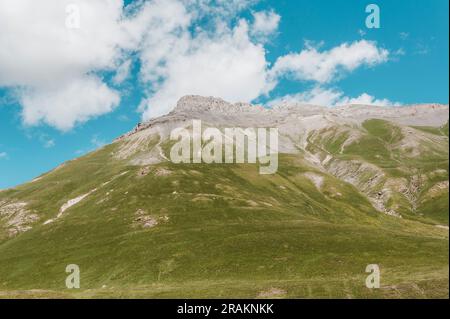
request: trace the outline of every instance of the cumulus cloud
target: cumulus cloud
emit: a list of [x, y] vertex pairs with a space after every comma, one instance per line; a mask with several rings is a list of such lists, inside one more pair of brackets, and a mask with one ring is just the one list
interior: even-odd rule
[[202, 33], [193, 38], [189, 38], [186, 42], [170, 43], [167, 52], [164, 56], [164, 64], [157, 68], [148, 69], [148, 73], [143, 73], [143, 78], [152, 81], [159, 76], [163, 79], [155, 91], [150, 93], [148, 98], [141, 106], [144, 111], [144, 119], [167, 113], [173, 108], [178, 98], [184, 95], [191, 94], [219, 96], [232, 102], [242, 101], [249, 102], [267, 91], [267, 65], [264, 48], [260, 45], [250, 42], [247, 22], [242, 20], [234, 29], [223, 28], [214, 38]]
[[23, 107], [22, 116], [25, 124], [30, 125], [35, 125], [44, 122], [61, 130], [66, 131], [72, 128], [75, 124], [84, 122], [93, 117], [101, 115], [110, 112], [119, 104], [120, 98], [117, 92], [113, 91], [105, 84], [101, 80], [94, 76], [84, 76], [65, 83], [52, 88], [34, 88], [22, 90], [19, 95], [20, 100]]
[[[255, 23], [251, 24], [246, 20], [240, 18], [234, 25], [229, 21], [231, 17], [254, 1], [218, 1], [213, 7], [209, 1], [180, 1], [151, 2], [145, 3], [130, 23], [130, 29], [135, 30], [139, 28], [153, 30], [147, 35], [142, 36], [139, 40], [140, 78], [146, 88], [145, 93], [146, 97], [139, 106], [144, 120], [168, 113], [175, 105], [177, 100], [184, 95], [193, 94], [219, 96], [227, 100], [249, 102], [269, 90], [265, 50], [261, 42], [253, 37], [256, 33], [269, 32], [269, 28], [262, 29], [263, 19], [276, 20], [274, 12], [259, 13], [257, 28]], [[207, 14], [212, 19], [206, 27], [201, 27], [195, 22]], [[274, 21], [269, 21], [274, 29]], [[142, 34], [141, 30], [136, 32], [137, 35]]]
[[[84, 0], [42, 0], [38, 1], [28, 0], [1, 0], [0, 5], [0, 27], [2, 31], [0, 38], [0, 86], [39, 86], [52, 85], [62, 80], [66, 80], [96, 69], [114, 68], [114, 60], [118, 57], [119, 52], [117, 45], [126, 43], [119, 26], [122, 2], [118, 0], [98, 0], [94, 1]], [[80, 28], [71, 28], [66, 25], [67, 14], [66, 9], [69, 4], [76, 4], [79, 9]]]
[[349, 72], [353, 71], [357, 68], [363, 66], [371, 67], [387, 61], [389, 53], [386, 49], [379, 48], [374, 41], [361, 40], [351, 43], [344, 43], [327, 51], [320, 52], [316, 47], [310, 46], [298, 53], [292, 53], [278, 58], [274, 66], [271, 71], [272, 75], [275, 79], [288, 75], [297, 80], [313, 81], [321, 83], [327, 83], [335, 80], [337, 75], [342, 73], [339, 71]]
[[[99, 78], [88, 74], [100, 70], [113, 70], [122, 55], [121, 47], [126, 47], [128, 42], [121, 24], [123, 2], [119, 0], [99, 0], [95, 1], [85, 0], [42, 0], [38, 1], [28, 0], [2, 0], [0, 6], [0, 86], [15, 88], [17, 96], [23, 107], [22, 115], [26, 124], [36, 124], [43, 122], [63, 130], [71, 129], [75, 124], [110, 111], [119, 103], [119, 95], [110, 88]], [[75, 19], [79, 18], [78, 25], [71, 26], [67, 23], [72, 13]], [[66, 11], [71, 4], [74, 12]]]
[[272, 100], [267, 104], [272, 107], [280, 105], [291, 104], [308, 104], [324, 106], [338, 106], [354, 104], [384, 106], [395, 106], [402, 105], [398, 102], [393, 102], [387, 99], [378, 99], [366, 93], [364, 93], [354, 98], [346, 96], [342, 91], [335, 89], [326, 89], [318, 86], [308, 91], [296, 94], [288, 95]]
[[278, 27], [281, 17], [273, 11], [261, 11], [252, 13], [254, 20], [251, 31], [252, 35], [253, 35], [264, 40], [278, 29]]
[[[219, 96], [232, 102], [250, 102], [261, 96], [269, 94], [283, 77], [325, 83], [338, 79], [343, 72], [350, 72], [361, 66], [372, 66], [387, 61], [389, 52], [373, 42], [363, 40], [349, 44], [345, 43], [326, 52], [308, 44], [303, 51], [279, 57], [271, 69], [266, 56], [265, 44], [269, 36], [276, 33], [281, 17], [272, 10], [253, 12], [250, 19], [240, 18], [240, 12], [250, 8], [258, 0], [159, 0], [137, 1], [125, 7], [123, 0], [2, 0], [0, 7], [0, 86], [12, 89], [22, 107], [22, 118], [26, 125], [48, 124], [62, 130], [70, 130], [76, 125], [112, 111], [120, 104], [120, 84], [128, 78], [136, 62], [139, 81], [135, 84], [143, 86], [143, 98], [139, 107], [144, 120], [167, 113], [183, 95], [192, 94]], [[79, 18], [74, 25], [67, 25], [67, 18], [75, 19]], [[309, 99], [326, 99], [326, 92]], [[106, 71], [111, 77], [102, 76]]]
[[131, 59], [124, 61], [119, 67], [118, 67], [115, 75], [113, 79], [113, 82], [116, 84], [120, 84], [127, 79], [130, 73], [131, 66], [132, 62]]
[[[120, 84], [128, 77], [132, 63], [130, 52], [136, 52], [141, 65], [140, 79], [146, 88], [145, 92], [146, 98], [140, 106], [145, 118], [166, 113], [178, 98], [185, 94], [217, 95], [232, 100], [250, 101], [262, 93], [265, 85], [266, 67], [264, 48], [249, 39], [250, 30], [247, 22], [241, 21], [237, 27], [230, 27], [227, 20], [254, 2], [250, 0], [216, 1], [214, 6], [207, 0], [168, 0], [138, 1], [125, 8], [122, 0], [43, 0], [38, 2], [31, 0], [5, 0], [0, 3], [0, 27], [3, 31], [0, 35], [0, 86], [13, 88], [23, 108], [22, 115], [25, 123], [31, 125], [45, 123], [63, 130], [69, 130], [75, 125], [113, 110], [120, 103], [120, 93], [112, 89], [107, 82], [95, 74], [102, 71], [115, 72], [111, 83]], [[256, 15], [255, 26], [259, 32], [270, 32], [276, 18], [275, 13], [261, 14]], [[198, 27], [192, 32], [193, 23], [210, 14], [212, 24], [203, 29]], [[67, 21], [73, 10], [66, 10], [75, 7], [79, 20], [74, 27], [68, 27]], [[271, 26], [264, 26], [264, 18], [268, 22]]]
[[238, 13], [246, 9], [259, 2], [261, 0], [181, 0], [188, 10], [193, 13], [196, 17], [200, 19], [205, 17], [222, 20], [234, 17]]
[[359, 96], [355, 98], [343, 97], [339, 103], [339, 105], [346, 105], [350, 104], [359, 105], [366, 105], [385, 106], [398, 106], [403, 105], [399, 102], [397, 102], [391, 101], [387, 99], [378, 99], [366, 93], [364, 93]]

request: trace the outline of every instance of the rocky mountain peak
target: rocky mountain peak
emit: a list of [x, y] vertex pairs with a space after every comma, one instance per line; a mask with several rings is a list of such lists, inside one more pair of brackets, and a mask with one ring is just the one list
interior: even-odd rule
[[139, 124], [131, 131], [118, 138], [117, 140], [158, 125], [172, 126], [187, 119], [200, 119], [211, 124], [238, 126], [242, 127], [257, 126], [277, 127], [281, 124], [286, 128], [295, 131], [304, 129], [308, 130], [312, 127], [316, 128], [328, 125], [332, 122], [337, 122], [341, 124], [354, 124], [359, 125], [369, 119], [380, 119], [394, 122], [403, 125], [407, 125], [441, 127], [448, 122], [449, 112], [449, 106], [441, 104], [421, 104], [405, 106], [397, 106], [393, 107], [366, 105], [348, 105], [336, 107], [329, 107], [299, 103], [281, 103], [271, 108], [265, 108], [259, 105], [254, 105], [247, 103], [231, 103], [219, 98], [211, 96], [207, 97], [196, 95], [186, 95], [179, 99], [175, 108], [168, 114]]
[[228, 114], [232, 113], [245, 112], [250, 112], [261, 111], [266, 110], [262, 107], [257, 105], [252, 105], [248, 103], [244, 103], [240, 102], [236, 103], [230, 103], [220, 98], [214, 97], [207, 97], [196, 95], [188, 95], [179, 99], [173, 113], [181, 113], [204, 112], [212, 112]]

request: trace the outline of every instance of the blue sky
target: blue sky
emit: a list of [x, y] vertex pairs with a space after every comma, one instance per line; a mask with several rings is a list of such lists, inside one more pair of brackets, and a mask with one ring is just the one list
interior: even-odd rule
[[[86, 153], [130, 130], [143, 118], [149, 118], [169, 111], [180, 94], [201, 93], [205, 95], [219, 95], [230, 100], [245, 100], [269, 105], [271, 101], [290, 100], [302, 102], [321, 101], [327, 105], [361, 100], [363, 95], [374, 104], [448, 103], [449, 69], [448, 0], [406, 0], [384, 1], [338, 0], [304, 1], [258, 1], [234, 0], [225, 5], [220, 0], [212, 1], [216, 6], [208, 4], [208, 0], [165, 1], [155, 5], [139, 3], [123, 8], [119, 0], [116, 7], [104, 7], [101, 0], [91, 10], [99, 16], [87, 17], [81, 12], [81, 28], [68, 31], [67, 39], [53, 38], [55, 29], [65, 22], [67, 11], [56, 10], [64, 1], [45, 0], [41, 2], [42, 15], [30, 15], [35, 9], [29, 0], [6, 0], [1, 3], [12, 7], [18, 3], [31, 6], [14, 11], [0, 10], [0, 29], [10, 31], [0, 33], [0, 189], [17, 185], [33, 178], [65, 161]], [[380, 7], [381, 29], [367, 29], [365, 6], [373, 2]], [[32, 28], [21, 27], [20, 20], [32, 22], [40, 32], [35, 43], [36, 34]], [[363, 57], [348, 62], [345, 57], [357, 53]], [[121, 14], [130, 20], [122, 24], [116, 23]], [[122, 80], [117, 75], [120, 67], [126, 71]], [[225, 70], [218, 66], [219, 61], [230, 64]], [[150, 24], [150, 19], [159, 19], [161, 25]], [[81, 10], [90, 4], [80, 0]], [[168, 49], [159, 56], [156, 48]], [[308, 69], [316, 63], [324, 67]], [[72, 52], [66, 57], [67, 44]], [[13, 44], [10, 37], [20, 40]], [[335, 66], [327, 70], [326, 65]]]

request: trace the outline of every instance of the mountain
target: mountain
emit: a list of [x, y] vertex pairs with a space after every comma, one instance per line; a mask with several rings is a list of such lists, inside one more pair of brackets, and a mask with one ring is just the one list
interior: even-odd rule
[[[399, 107], [381, 107], [358, 105], [328, 108], [311, 105], [281, 105], [272, 109], [241, 103], [232, 104], [217, 98], [194, 96], [185, 96], [171, 113], [139, 125], [130, 132], [94, 152], [66, 163], [26, 184], [0, 192], [0, 297], [143, 297], [330, 298], [417, 298], [430, 297], [449, 298], [449, 264], [448, 131], [449, 105], [428, 104]], [[169, 138], [173, 129], [183, 127], [192, 132], [194, 119], [202, 121], [202, 127], [231, 128], [279, 128], [278, 169], [275, 174], [259, 174], [258, 165], [248, 163], [236, 164], [174, 163], [169, 160], [174, 141]], [[78, 264], [81, 275], [81, 289], [66, 289], [66, 269], [68, 264]], [[368, 264], [378, 264], [381, 272], [381, 289], [368, 289], [365, 285]]]

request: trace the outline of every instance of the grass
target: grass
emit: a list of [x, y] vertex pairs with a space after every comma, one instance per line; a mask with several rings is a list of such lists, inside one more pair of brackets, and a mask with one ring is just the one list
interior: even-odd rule
[[449, 136], [449, 123], [447, 122], [446, 124], [441, 127], [420, 126], [411, 126], [415, 129], [428, 133], [440, 136]]
[[[4, 198], [27, 202], [40, 218], [31, 230], [13, 238], [0, 240], [0, 297], [65, 298], [131, 298], [218, 298], [222, 297], [255, 298], [274, 287], [283, 291], [282, 298], [418, 298], [429, 297], [448, 298], [448, 231], [435, 227], [421, 219], [398, 219], [376, 212], [366, 197], [351, 185], [305, 165], [298, 156], [281, 154], [278, 174], [259, 176], [257, 166], [242, 164], [238, 165], [160, 164], [152, 166], [147, 176], [139, 175], [141, 168], [112, 158], [120, 144], [116, 143], [89, 154], [43, 176], [40, 180], [0, 193], [0, 200]], [[385, 123], [371, 122], [365, 126], [371, 141], [396, 141], [398, 131]], [[448, 202], [441, 200], [423, 204], [423, 213], [427, 218], [448, 224]], [[372, 263], [380, 264], [382, 289], [370, 290], [365, 287], [365, 267]], [[65, 266], [74, 263], [81, 268], [81, 290], [65, 289]], [[136, 213], [140, 208], [155, 218], [167, 216], [168, 220], [152, 228], [144, 228], [136, 224]], [[46, 219], [55, 218], [64, 202], [97, 188], [82, 201], [67, 210], [62, 217], [47, 225], [42, 224]], [[323, 176], [323, 184], [320, 190], [305, 176], [306, 171]], [[374, 158], [370, 150], [364, 154], [357, 147], [346, 151], [342, 156], [355, 155]], [[158, 174], [158, 169], [164, 169], [166, 174]], [[390, 161], [388, 155], [383, 160]]]

